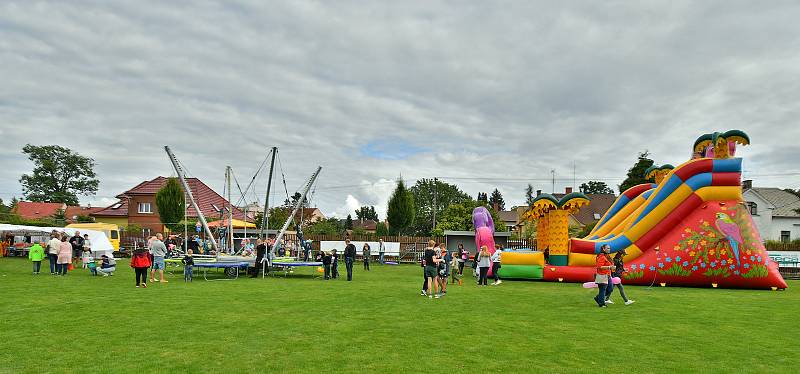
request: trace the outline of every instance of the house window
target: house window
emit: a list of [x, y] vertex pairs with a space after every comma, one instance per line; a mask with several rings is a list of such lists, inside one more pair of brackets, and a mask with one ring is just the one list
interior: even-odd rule
[[151, 235], [151, 229], [147, 228], [142, 228], [142, 237], [149, 238]]
[[790, 231], [781, 231], [780, 238], [781, 242], [786, 243], [790, 242], [791, 238], [790, 235]]
[[151, 203], [147, 202], [141, 202], [139, 203], [138, 204], [138, 213], [152, 213], [152, 207]]
[[757, 203], [753, 202], [747, 202], [747, 205], [751, 215], [758, 215], [758, 212]]
[[122, 205], [122, 203], [116, 203], [111, 206], [111, 209], [119, 209]]

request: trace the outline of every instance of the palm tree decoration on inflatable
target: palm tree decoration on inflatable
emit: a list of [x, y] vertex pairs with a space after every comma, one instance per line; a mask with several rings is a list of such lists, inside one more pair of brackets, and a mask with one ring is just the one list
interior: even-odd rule
[[569, 224], [568, 217], [590, 203], [589, 197], [581, 193], [573, 192], [558, 199], [549, 194], [542, 194], [533, 200], [529, 209], [524, 215], [523, 219], [536, 222], [537, 238], [537, 246], [540, 250], [549, 249], [549, 263], [553, 265], [567, 265], [569, 254], [569, 236], [568, 229]]
[[666, 165], [656, 166], [657, 165], [652, 166], [645, 171], [645, 179], [649, 180], [653, 179], [656, 184], [660, 184], [665, 178], [674, 168], [674, 166], [670, 164], [664, 164]]
[[734, 157], [737, 144], [744, 145], [750, 145], [750, 140], [747, 134], [739, 130], [730, 130], [723, 133], [716, 132], [702, 135], [695, 141], [693, 150], [694, 158], [703, 158], [726, 159]]

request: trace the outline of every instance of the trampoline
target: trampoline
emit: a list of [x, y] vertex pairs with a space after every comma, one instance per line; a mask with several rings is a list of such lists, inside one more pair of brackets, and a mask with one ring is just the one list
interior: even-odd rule
[[284, 277], [288, 276], [288, 273], [295, 267], [317, 267], [322, 266], [322, 262], [305, 262], [273, 261], [272, 264], [273, 267], [279, 267], [283, 268], [284, 273]]
[[[205, 281], [219, 280], [236, 280], [239, 276], [240, 269], [247, 269], [249, 262], [200, 262], [194, 264], [194, 268], [203, 268], [203, 274]], [[207, 273], [208, 269], [223, 269], [228, 279], [207, 279]]]

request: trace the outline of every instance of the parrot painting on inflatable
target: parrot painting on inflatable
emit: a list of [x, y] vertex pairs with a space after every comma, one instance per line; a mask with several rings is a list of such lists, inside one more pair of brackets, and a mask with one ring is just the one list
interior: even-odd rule
[[[474, 209], [472, 214], [473, 226], [475, 230], [475, 241], [477, 252], [475, 253], [479, 253], [482, 246], [486, 246], [491, 254], [494, 254], [495, 250], [494, 229], [494, 222], [492, 217], [488, 210], [484, 206], [479, 206]], [[491, 267], [490, 271], [489, 275], [491, 275]]]
[[732, 250], [737, 262], [737, 266], [740, 266], [739, 248], [739, 244], [743, 242], [739, 226], [726, 214], [719, 211], [716, 215], [715, 225], [719, 232], [723, 234], [729, 242]]

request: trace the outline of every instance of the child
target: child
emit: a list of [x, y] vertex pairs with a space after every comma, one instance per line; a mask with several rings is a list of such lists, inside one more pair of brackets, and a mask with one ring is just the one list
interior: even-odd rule
[[92, 253], [90, 249], [88, 251], [85, 246], [81, 256], [82, 266], [84, 269], [89, 268], [89, 264], [94, 262], [94, 257], [93, 259]]
[[446, 256], [447, 254], [445, 244], [441, 243], [439, 247], [439, 250], [437, 254], [438, 259], [439, 258], [443, 260], [438, 263], [437, 270], [438, 275], [437, 280], [439, 284], [440, 295], [444, 296], [447, 293], [446, 290], [449, 266]]
[[192, 282], [193, 278], [193, 267], [194, 263], [193, 256], [193, 252], [190, 248], [184, 258], [183, 256], [182, 262], [184, 266], [184, 282]]
[[91, 258], [90, 262], [91, 261], [93, 261], [93, 257], [91, 249], [92, 246], [91, 241], [88, 234], [84, 234], [83, 254], [82, 257], [83, 268], [87, 268], [88, 263], [85, 258]]
[[456, 270], [459, 266], [464, 266], [460, 256], [457, 252], [453, 252], [451, 264], [450, 279], [451, 284], [456, 284], [462, 285], [461, 276], [460, 272]]
[[330, 278], [335, 279], [339, 277], [338, 266], [338, 259], [337, 250], [333, 249], [331, 253], [332, 273]]
[[39, 243], [35, 243], [29, 250], [29, 258], [33, 264], [33, 274], [36, 275], [40, 274], [41, 263], [44, 257], [44, 249]]
[[147, 276], [147, 270], [150, 266], [151, 262], [149, 258], [147, 250], [143, 248], [134, 250], [132, 258], [130, 262], [130, 266], [135, 269], [136, 288], [142, 287], [147, 288], [146, 282]]

